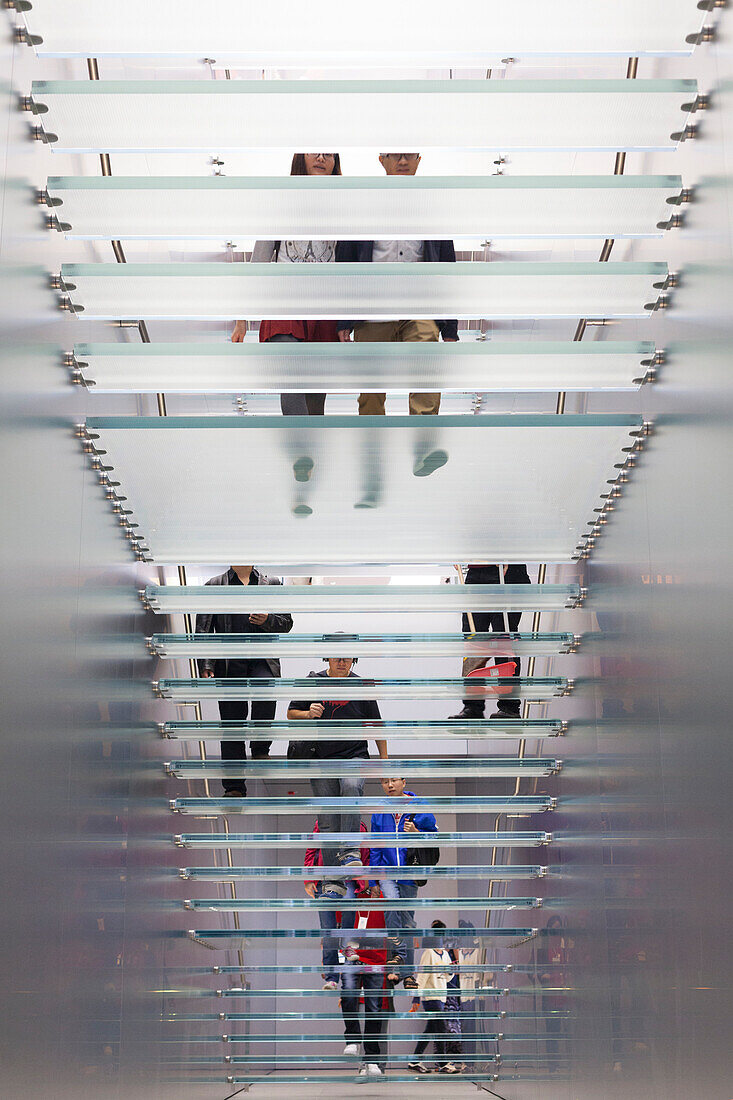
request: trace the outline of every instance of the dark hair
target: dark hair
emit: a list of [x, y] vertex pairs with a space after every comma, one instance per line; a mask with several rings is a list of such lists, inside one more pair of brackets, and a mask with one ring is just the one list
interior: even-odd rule
[[436, 928], [445, 929], [446, 927], [445, 923], [439, 920], [434, 920], [431, 924], [431, 928]]
[[564, 928], [564, 921], [562, 917], [558, 915], [552, 915], [548, 920], [545, 927], [547, 931], [553, 928]]
[[[295, 153], [292, 158], [290, 176], [303, 176], [308, 175], [305, 162], [305, 154], [301, 153]], [[342, 175], [340, 159], [340, 154], [334, 153], [334, 166], [331, 175]]]

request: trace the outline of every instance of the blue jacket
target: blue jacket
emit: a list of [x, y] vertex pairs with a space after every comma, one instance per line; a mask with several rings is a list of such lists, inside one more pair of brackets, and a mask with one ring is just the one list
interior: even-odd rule
[[[370, 851], [370, 866], [405, 866], [407, 849], [403, 847], [383, 847], [371, 846]], [[405, 791], [408, 798], [408, 805], [400, 816], [396, 832], [404, 832], [405, 821], [414, 814], [414, 824], [420, 832], [437, 832], [438, 828], [435, 816], [431, 813], [419, 812], [412, 811], [409, 807], [409, 797], [414, 797], [414, 792]], [[372, 814], [371, 823], [371, 833], [395, 833], [395, 821], [393, 812]], [[411, 882], [413, 878], [406, 878], [398, 881]], [[376, 885], [375, 881], [371, 881], [369, 885]]]

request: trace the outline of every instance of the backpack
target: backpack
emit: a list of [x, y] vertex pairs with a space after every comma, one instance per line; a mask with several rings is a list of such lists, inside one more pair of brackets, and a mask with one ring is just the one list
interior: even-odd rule
[[[415, 847], [408, 850], [405, 864], [407, 867], [416, 866], [434, 866], [438, 864], [440, 856], [440, 849], [437, 847]], [[427, 879], [414, 879], [416, 886], [423, 886], [427, 883]], [[407, 820], [414, 822], [415, 814], [408, 816]]]

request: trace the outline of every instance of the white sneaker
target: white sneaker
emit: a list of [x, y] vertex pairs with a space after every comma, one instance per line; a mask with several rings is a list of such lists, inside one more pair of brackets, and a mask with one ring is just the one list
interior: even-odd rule
[[358, 1057], [360, 1053], [359, 1046], [360, 1045], [353, 1043], [346, 1045], [343, 1053], [344, 1057]]
[[366, 1076], [373, 1077], [382, 1076], [383, 1072], [379, 1065], [372, 1063], [366, 1064]]
[[338, 984], [334, 979], [329, 979], [324, 982], [322, 988], [324, 990], [333, 991], [338, 988]]

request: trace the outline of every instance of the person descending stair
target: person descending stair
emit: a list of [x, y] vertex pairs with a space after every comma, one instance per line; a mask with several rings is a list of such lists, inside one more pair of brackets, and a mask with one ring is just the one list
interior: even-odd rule
[[[251, 614], [223, 613], [204, 613], [196, 616], [195, 631], [201, 634], [215, 633], [224, 635], [269, 633], [284, 634], [292, 631], [293, 621], [289, 613], [272, 614], [256, 612]], [[279, 678], [281, 674], [280, 658], [274, 658], [199, 659], [199, 672], [202, 677], [235, 678]], [[279, 585], [280, 579], [268, 577], [251, 565], [236, 565], [207, 581], [206, 585], [244, 586]], [[223, 721], [245, 722], [248, 717], [248, 700], [222, 700], [218, 703], [220, 716]], [[276, 701], [251, 700], [251, 721], [270, 721], [275, 717]], [[246, 741], [221, 741], [221, 755], [223, 760], [245, 761], [246, 757]], [[222, 781], [225, 797], [245, 797], [247, 793], [244, 773], [241, 778], [227, 777]], [[250, 740], [251, 759], [262, 759], [269, 755], [271, 740]]]
[[[487, 564], [470, 564], [467, 569], [465, 584], [530, 584], [530, 578], [525, 564], [503, 564], [501, 577], [499, 572], [500, 566]], [[518, 631], [522, 612], [504, 611], [473, 613], [473, 627], [466, 612], [462, 617], [462, 629], [464, 633], [507, 632], [513, 633]], [[462, 710], [449, 717], [453, 719], [467, 719], [484, 718], [485, 701], [480, 699], [464, 699]], [[513, 698], [507, 699], [500, 698], [492, 718], [520, 718], [521, 700]], [[477, 657], [463, 657], [462, 676], [466, 677], [475, 670], [486, 667], [492, 659], [489, 655]], [[494, 660], [497, 665], [512, 660], [516, 666], [513, 676], [519, 677], [521, 664], [518, 656], [496, 656]]]

